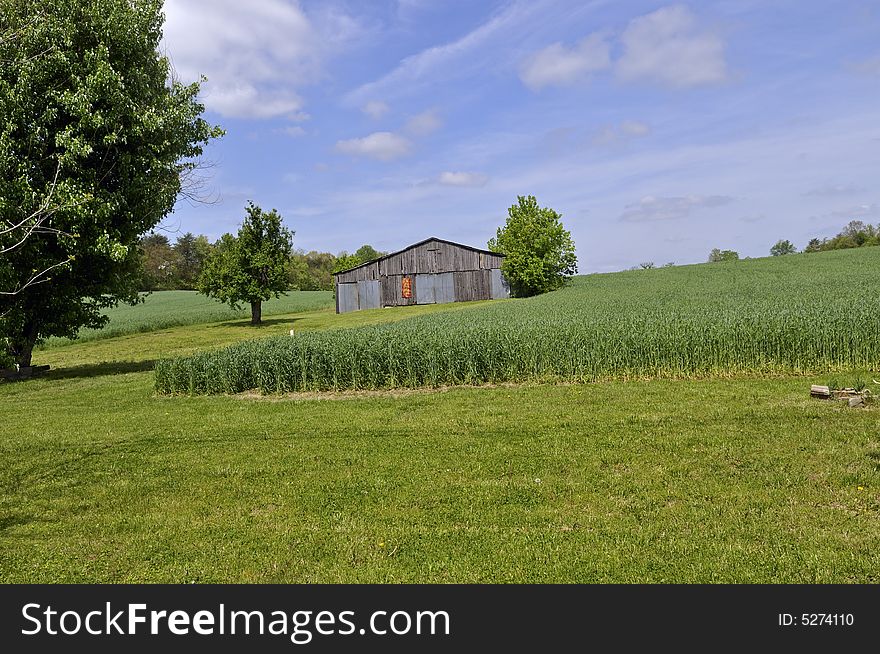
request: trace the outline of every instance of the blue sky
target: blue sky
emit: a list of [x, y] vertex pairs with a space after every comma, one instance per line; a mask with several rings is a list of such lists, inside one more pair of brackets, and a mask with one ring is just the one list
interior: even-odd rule
[[228, 135], [208, 148], [207, 192], [216, 202], [194, 205], [182, 200], [163, 225], [170, 231], [205, 233], [213, 238], [237, 228], [248, 200], [279, 210], [295, 233], [295, 247], [336, 252], [368, 244], [390, 251], [432, 235], [484, 247], [518, 196], [530, 194], [560, 212], [577, 245], [581, 272], [620, 270], [644, 261], [688, 263], [705, 260], [712, 247], [737, 249], [744, 256], [765, 256], [776, 239], [788, 238], [801, 248], [811, 236], [831, 236], [850, 220], [880, 221], [880, 3], [865, 1], [704, 1], [679, 4], [639, 1], [302, 0], [167, 0], [165, 47], [183, 81], [207, 75], [203, 96], [209, 119], [226, 127]]

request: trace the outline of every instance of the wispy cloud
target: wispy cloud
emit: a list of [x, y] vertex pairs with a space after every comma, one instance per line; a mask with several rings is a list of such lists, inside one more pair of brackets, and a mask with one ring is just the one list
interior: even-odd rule
[[865, 191], [862, 188], [850, 185], [832, 184], [827, 184], [809, 190], [803, 194], [804, 196], [827, 197], [850, 196]]
[[337, 152], [350, 155], [370, 158], [382, 161], [391, 161], [405, 156], [410, 153], [412, 144], [408, 139], [390, 132], [374, 132], [366, 137], [337, 141], [336, 146]]
[[461, 187], [483, 187], [488, 181], [488, 176], [482, 173], [470, 172], [452, 172], [448, 171], [440, 174], [437, 181], [443, 185]]
[[700, 26], [695, 15], [684, 5], [672, 5], [632, 20], [621, 36], [623, 54], [616, 64], [616, 70], [619, 77], [625, 80], [645, 80], [673, 87], [686, 87], [723, 82], [728, 75], [723, 42], [720, 36]]
[[412, 92], [415, 87], [439, 78], [461, 75], [468, 71], [484, 69], [488, 60], [503, 60], [504, 49], [486, 48], [488, 44], [499, 40], [514, 41], [534, 28], [534, 18], [542, 15], [549, 3], [545, 0], [519, 0], [506, 6], [477, 28], [458, 39], [445, 44], [431, 47], [405, 58], [390, 72], [376, 80], [362, 85], [347, 93], [343, 100], [349, 105], [360, 106], [371, 99], [379, 97], [386, 98], [401, 92]]
[[837, 218], [856, 220], [872, 220], [880, 218], [880, 204], [874, 203], [864, 204], [854, 205], [830, 212], [829, 216]]
[[650, 134], [651, 130], [650, 126], [644, 122], [636, 121], [624, 121], [618, 125], [607, 125], [601, 128], [594, 133], [591, 139], [592, 145], [601, 146], [613, 144], [632, 139], [644, 137]]
[[715, 195], [706, 196], [700, 195], [691, 195], [682, 197], [665, 197], [645, 196], [639, 202], [627, 206], [619, 219], [624, 222], [642, 222], [675, 220], [688, 217], [696, 209], [717, 207], [733, 202], [734, 198], [729, 196]]
[[415, 136], [425, 136], [435, 131], [441, 127], [442, 122], [436, 110], [428, 110], [412, 117], [407, 121], [403, 128], [406, 133]]
[[373, 100], [366, 103], [361, 109], [366, 115], [375, 120], [379, 119], [387, 113], [390, 108], [385, 102]]
[[880, 55], [873, 57], [857, 62], [851, 66], [854, 71], [861, 74], [869, 76], [880, 76]]
[[520, 68], [520, 78], [526, 86], [536, 91], [548, 86], [566, 86], [585, 81], [591, 73], [609, 68], [611, 64], [610, 53], [610, 45], [602, 34], [595, 33], [586, 37], [570, 49], [561, 43], [554, 43], [528, 57]]
[[303, 136], [307, 133], [304, 128], [298, 125], [294, 125], [292, 126], [288, 126], [281, 129], [282, 133], [292, 137], [299, 137]]

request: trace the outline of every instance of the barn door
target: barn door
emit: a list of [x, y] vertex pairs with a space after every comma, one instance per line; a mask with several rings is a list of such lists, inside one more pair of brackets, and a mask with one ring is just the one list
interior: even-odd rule
[[434, 290], [436, 303], [447, 303], [456, 301], [454, 285], [454, 274], [450, 272], [435, 275], [435, 285]]
[[380, 290], [380, 284], [379, 280], [368, 280], [357, 282], [360, 309], [366, 309], [379, 308], [381, 305]]
[[337, 285], [338, 305], [338, 309], [339, 313], [354, 311], [359, 310], [358, 291], [358, 285], [355, 283], [341, 283]]
[[415, 277], [415, 298], [417, 304], [426, 304], [435, 303], [435, 285], [437, 275], [433, 274], [417, 274]]
[[510, 290], [508, 282], [503, 276], [501, 270], [496, 268], [490, 270], [490, 285], [491, 299], [495, 299], [510, 298]]

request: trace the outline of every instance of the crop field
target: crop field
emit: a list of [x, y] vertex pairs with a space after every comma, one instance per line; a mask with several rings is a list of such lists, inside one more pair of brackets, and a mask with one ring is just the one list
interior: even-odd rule
[[[238, 311], [194, 291], [159, 291], [144, 295], [144, 302], [133, 306], [121, 305], [104, 311], [111, 321], [101, 330], [83, 329], [77, 340], [82, 341], [109, 338], [130, 334], [150, 332], [176, 326], [200, 324], [241, 319], [250, 316], [249, 306]], [[334, 307], [332, 292], [322, 291], [293, 291], [263, 303], [262, 310], [263, 316], [297, 313]], [[42, 347], [53, 347], [69, 344], [69, 339], [52, 338]]]
[[471, 311], [432, 314], [390, 324], [249, 341], [218, 350], [159, 361], [156, 368], [156, 389], [163, 393], [234, 393], [257, 388], [266, 393], [333, 390], [432, 387], [448, 385], [535, 381], [585, 382], [614, 379], [695, 378], [749, 374], [807, 374], [876, 366], [880, 359], [880, 247], [860, 250], [637, 271], [580, 277], [568, 288], [540, 297], [491, 303]]

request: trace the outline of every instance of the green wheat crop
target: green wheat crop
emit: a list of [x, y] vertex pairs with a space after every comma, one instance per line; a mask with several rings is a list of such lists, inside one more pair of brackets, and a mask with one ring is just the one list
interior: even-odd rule
[[737, 374], [801, 373], [872, 368], [880, 364], [880, 247], [857, 250], [585, 276], [563, 290], [535, 298], [497, 302], [463, 311], [432, 314], [380, 326], [307, 333], [241, 343], [221, 350], [158, 362], [155, 387], [161, 393], [234, 393], [256, 388], [265, 393], [453, 385], [541, 380], [586, 382], [601, 379], [723, 376]]

